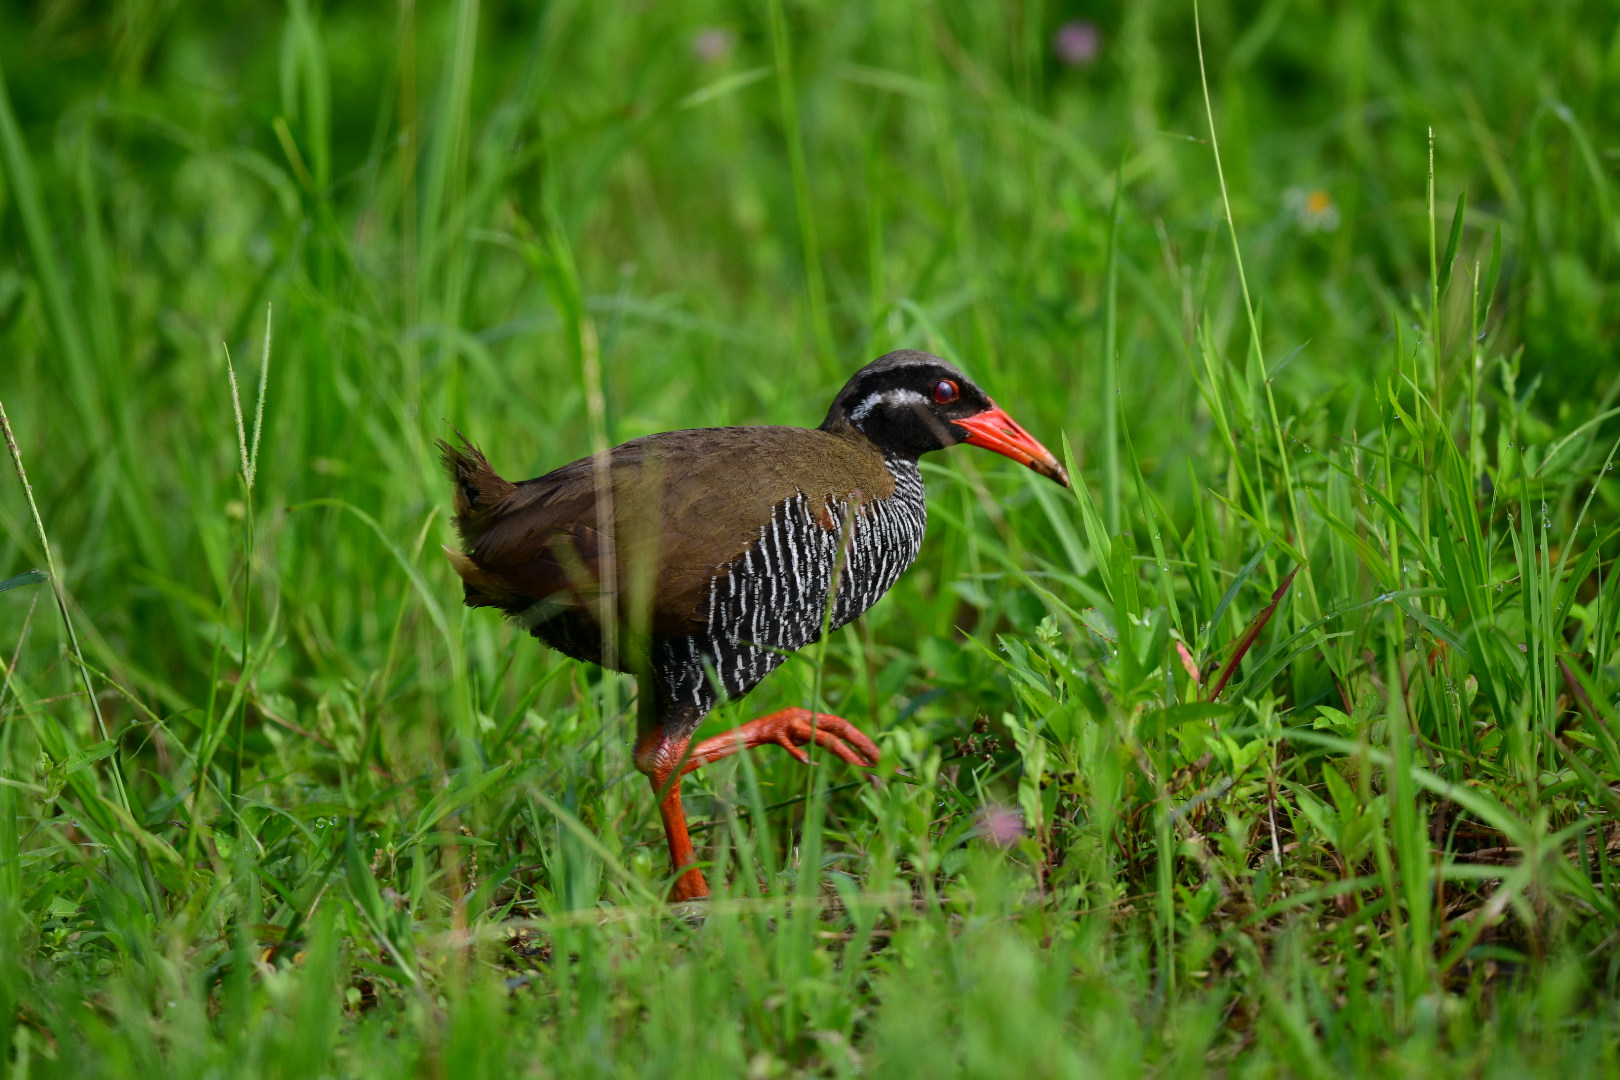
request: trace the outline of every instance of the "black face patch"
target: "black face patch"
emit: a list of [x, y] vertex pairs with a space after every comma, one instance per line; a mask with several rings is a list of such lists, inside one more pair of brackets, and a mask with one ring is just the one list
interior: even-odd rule
[[952, 421], [979, 414], [990, 407], [990, 399], [955, 366], [931, 354], [908, 350], [888, 354], [856, 373], [835, 401], [826, 426], [842, 421], [854, 427], [884, 449], [914, 456], [961, 442], [965, 435]]

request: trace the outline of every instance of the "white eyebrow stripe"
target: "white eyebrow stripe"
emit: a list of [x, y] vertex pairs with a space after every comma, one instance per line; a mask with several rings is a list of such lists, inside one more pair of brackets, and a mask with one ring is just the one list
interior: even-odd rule
[[860, 402], [849, 414], [851, 422], [858, 424], [862, 421], [880, 404], [891, 405], [925, 405], [926, 401], [922, 394], [916, 391], [907, 389], [892, 389], [880, 392], [874, 392]]

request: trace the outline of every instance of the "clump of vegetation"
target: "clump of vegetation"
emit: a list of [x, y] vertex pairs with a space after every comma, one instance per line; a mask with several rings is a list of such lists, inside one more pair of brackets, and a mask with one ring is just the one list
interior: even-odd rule
[[[18, 480], [0, 491], [0, 1038], [10, 1075], [1202, 1075], [1611, 1075], [1620, 1063], [1620, 776], [1615, 183], [1620, 47], [1614, 13], [1601, 3], [1208, 4], [1085, 14], [1040, 6], [668, 2], [630, 11], [575, 3], [176, 8], [133, 0], [110, 15], [62, 4], [0, 13], [0, 388]], [[431, 443], [453, 422], [518, 477], [653, 430], [750, 422], [814, 424], [855, 365], [908, 345], [959, 361], [1051, 446], [1066, 445], [1075, 492], [954, 450], [928, 465], [931, 531], [919, 563], [875, 609], [710, 718], [714, 732], [780, 705], [816, 706], [861, 724], [885, 750], [880, 783], [761, 750], [694, 773], [685, 798], [715, 896], [700, 910], [670, 910], [659, 819], [629, 758], [632, 683], [549, 653], [487, 613], [468, 612], [434, 545], [452, 539]]]

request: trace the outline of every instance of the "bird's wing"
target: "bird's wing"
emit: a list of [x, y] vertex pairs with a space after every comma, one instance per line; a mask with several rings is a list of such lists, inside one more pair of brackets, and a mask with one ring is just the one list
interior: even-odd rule
[[[841, 503], [854, 495], [862, 501], [889, 497], [894, 483], [877, 448], [863, 439], [792, 427], [744, 427], [670, 432], [628, 442], [610, 451], [616, 582], [622, 608], [650, 613], [650, 631], [660, 635], [690, 633], [703, 627], [702, 610], [712, 577], [760, 538], [775, 506], [802, 493], [818, 506]], [[512, 610], [529, 600], [587, 609], [597, 604], [609, 540], [600, 527], [595, 462], [588, 457], [516, 486], [472, 543], [468, 555], [494, 586], [514, 595], [487, 601]], [[836, 525], [829, 508], [823, 524]]]

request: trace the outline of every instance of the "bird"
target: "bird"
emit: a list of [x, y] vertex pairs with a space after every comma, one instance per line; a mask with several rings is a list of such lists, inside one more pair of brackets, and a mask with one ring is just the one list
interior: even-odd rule
[[480, 450], [465, 438], [437, 443], [453, 483], [454, 525], [462, 546], [443, 549], [462, 582], [465, 605], [498, 609], [543, 643], [573, 658], [636, 676], [637, 732], [631, 759], [654, 788], [670, 854], [670, 901], [706, 899], [710, 891], [696, 860], [681, 802], [680, 776], [747, 747], [777, 745], [805, 764], [812, 743], [855, 767], [876, 767], [881, 752], [868, 736], [842, 717], [789, 707], [693, 745], [692, 738], [712, 708], [743, 697], [792, 654], [859, 617], [893, 585], [922, 549], [927, 517], [921, 456], [962, 442], [999, 453], [1066, 487], [1070, 481], [1060, 462], [955, 365], [927, 352], [899, 349], [859, 368], [838, 393], [819, 427], [751, 426], [679, 430], [638, 438], [518, 484], [498, 476]]

